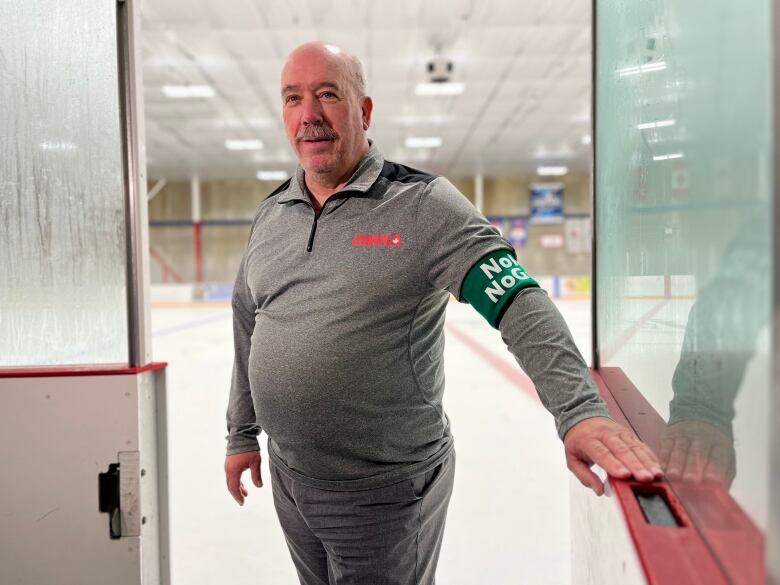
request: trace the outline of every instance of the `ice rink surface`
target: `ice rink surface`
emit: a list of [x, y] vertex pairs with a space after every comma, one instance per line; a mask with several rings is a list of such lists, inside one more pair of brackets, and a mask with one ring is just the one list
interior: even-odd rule
[[[509, 584], [562, 585], [570, 583], [569, 504], [569, 477], [551, 416], [544, 410], [526, 378], [495, 332], [470, 306], [449, 303], [446, 327], [446, 376], [445, 409], [452, 422], [457, 455], [456, 478], [437, 575], [437, 585]], [[251, 496], [240, 508], [226, 491], [223, 468], [226, 430], [224, 420], [232, 363], [231, 313], [229, 306], [205, 306], [152, 309], [154, 360], [169, 362], [167, 373], [169, 416], [171, 555], [173, 585], [295, 585], [298, 581], [273, 509], [264, 436], [261, 441], [265, 487], [258, 490], [245, 478]], [[586, 360], [590, 361], [590, 303], [586, 300], [557, 302]]]

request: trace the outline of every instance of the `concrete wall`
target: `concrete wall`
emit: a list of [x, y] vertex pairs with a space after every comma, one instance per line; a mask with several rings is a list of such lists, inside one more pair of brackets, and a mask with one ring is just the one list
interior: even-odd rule
[[[281, 182], [251, 181], [205, 181], [200, 184], [202, 219], [252, 219], [256, 208]], [[191, 219], [190, 182], [168, 183], [149, 203], [149, 220], [170, 219]], [[149, 186], [153, 185], [157, 180], [151, 180]]]
[[[203, 278], [206, 282], [232, 282], [248, 237], [249, 223], [257, 206], [278, 186], [278, 182], [242, 181], [209, 181], [201, 183], [201, 212], [203, 220], [245, 220], [243, 224], [214, 226], [206, 225], [202, 226]], [[192, 227], [188, 225], [159, 227], [154, 225], [155, 221], [189, 220], [191, 216], [190, 182], [167, 184], [149, 204], [149, 217], [151, 222], [150, 241], [154, 251], [152, 263], [152, 282], [162, 282], [162, 273], [156, 255], [169, 264], [183, 281], [192, 281], [194, 277], [194, 240]], [[590, 275], [591, 258], [589, 253], [571, 254], [564, 248], [551, 249], [542, 247], [540, 241], [543, 234], [564, 234], [564, 223], [549, 225], [528, 225], [528, 245], [517, 250], [521, 262], [532, 275]], [[528, 215], [530, 211], [530, 184], [540, 180], [535, 177], [486, 177], [484, 181], [484, 214], [489, 215]], [[582, 175], [564, 177], [564, 214], [586, 214], [590, 212], [590, 196], [589, 177]], [[451, 179], [454, 185], [474, 204], [474, 179], [469, 177]], [[150, 186], [157, 182], [151, 179]]]
[[[233, 282], [249, 234], [250, 224], [257, 206], [277, 187], [279, 183], [254, 181], [211, 181], [201, 183], [201, 215], [203, 220], [245, 220], [234, 225], [206, 225], [202, 226], [203, 280], [207, 282]], [[163, 281], [160, 263], [154, 256], [161, 257], [175, 272], [182, 281], [191, 282], [195, 277], [194, 231], [190, 225], [155, 227], [154, 221], [190, 220], [192, 216], [191, 207], [190, 182], [168, 184], [149, 202], [150, 234], [150, 244], [153, 250], [152, 259], [152, 281], [158, 283]]]

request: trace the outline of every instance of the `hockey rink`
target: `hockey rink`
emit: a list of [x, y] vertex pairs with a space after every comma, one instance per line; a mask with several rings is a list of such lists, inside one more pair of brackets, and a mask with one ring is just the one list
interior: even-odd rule
[[[453, 426], [457, 458], [455, 484], [436, 581], [441, 585], [506, 584], [562, 585], [570, 582], [570, 553], [569, 476], [551, 416], [543, 409], [531, 385], [505, 347], [499, 335], [471, 307], [452, 302], [448, 307], [445, 357], [447, 386], [443, 403]], [[152, 309], [154, 360], [169, 362], [167, 373], [170, 469], [171, 564], [173, 585], [284, 585], [298, 583], [273, 506], [267, 469], [265, 437], [261, 438], [264, 488], [257, 490], [245, 476], [250, 495], [244, 507], [238, 507], [226, 490], [223, 469], [226, 430], [224, 420], [232, 363], [231, 311], [227, 304], [206, 304]], [[586, 360], [590, 360], [590, 300], [557, 301]]]

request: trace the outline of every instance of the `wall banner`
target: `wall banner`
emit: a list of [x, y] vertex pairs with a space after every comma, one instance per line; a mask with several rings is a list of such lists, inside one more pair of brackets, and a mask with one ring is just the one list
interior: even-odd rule
[[495, 227], [497, 228], [502, 236], [506, 238], [508, 234], [508, 222], [507, 218], [501, 217], [487, 217], [488, 221]]
[[508, 239], [514, 247], [524, 247], [527, 243], [527, 234], [528, 220], [524, 218], [514, 218], [510, 220], [510, 225]]
[[565, 225], [566, 248], [569, 253], [591, 253], [592, 222], [590, 218], [571, 218], [566, 220]]
[[530, 187], [530, 194], [531, 210], [530, 221], [533, 223], [560, 223], [563, 219], [563, 199], [564, 187], [563, 183], [533, 183]]

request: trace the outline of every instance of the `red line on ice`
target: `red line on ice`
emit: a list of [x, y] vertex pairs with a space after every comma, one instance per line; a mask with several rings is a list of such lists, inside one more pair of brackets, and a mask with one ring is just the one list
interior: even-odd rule
[[456, 326], [446, 322], [445, 327], [447, 334], [451, 335], [466, 346], [516, 387], [533, 400], [541, 404], [532, 381], [517, 365], [513, 365], [509, 363], [487, 347], [479, 342]]

